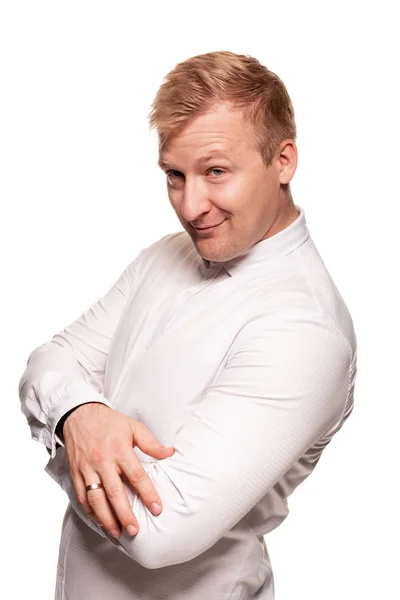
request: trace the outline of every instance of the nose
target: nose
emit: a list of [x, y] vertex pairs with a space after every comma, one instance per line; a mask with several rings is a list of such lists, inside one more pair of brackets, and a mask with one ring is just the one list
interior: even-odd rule
[[201, 181], [194, 179], [196, 178], [191, 179], [187, 177], [184, 184], [182, 201], [181, 206], [181, 214], [186, 221], [193, 222], [197, 221], [198, 217], [204, 213], [208, 212], [210, 208], [210, 202], [207, 197], [206, 191]]

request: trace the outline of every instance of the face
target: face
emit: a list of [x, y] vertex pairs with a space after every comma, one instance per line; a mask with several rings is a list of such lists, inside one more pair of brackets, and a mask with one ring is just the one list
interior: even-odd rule
[[293, 140], [286, 140], [281, 143], [270, 166], [266, 167], [261, 155], [256, 148], [240, 112], [225, 104], [207, 113], [195, 117], [176, 135], [170, 138], [160, 152], [159, 165], [166, 173], [169, 200], [179, 220], [192, 239], [198, 253], [205, 259], [218, 262], [230, 260], [259, 241], [276, 233], [292, 222], [298, 215], [293, 204], [288, 202], [288, 184], [297, 166], [297, 151]]

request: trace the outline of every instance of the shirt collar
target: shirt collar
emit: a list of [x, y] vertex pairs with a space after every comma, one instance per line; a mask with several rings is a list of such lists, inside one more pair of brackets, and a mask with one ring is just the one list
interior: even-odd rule
[[205, 273], [208, 274], [223, 266], [230, 276], [254, 267], [261, 266], [271, 259], [279, 256], [283, 256], [288, 254], [304, 243], [309, 236], [309, 232], [306, 221], [304, 210], [299, 205], [295, 204], [295, 207], [299, 213], [298, 217], [288, 226], [279, 232], [270, 237], [258, 242], [235, 257], [227, 261], [220, 262], [210, 261], [201, 257], [202, 266]]

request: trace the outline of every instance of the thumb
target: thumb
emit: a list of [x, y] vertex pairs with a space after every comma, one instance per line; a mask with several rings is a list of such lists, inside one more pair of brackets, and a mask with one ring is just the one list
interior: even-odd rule
[[135, 444], [145, 453], [156, 458], [165, 458], [168, 456], [172, 456], [175, 452], [175, 448], [163, 446], [155, 437], [145, 424], [130, 417], [129, 420]]

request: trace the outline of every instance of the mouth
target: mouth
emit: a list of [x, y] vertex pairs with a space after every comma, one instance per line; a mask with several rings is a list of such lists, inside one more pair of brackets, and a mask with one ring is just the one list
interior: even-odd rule
[[207, 227], [198, 228], [193, 226], [193, 229], [197, 232], [207, 232], [212, 230], [216, 228], [222, 224], [225, 220], [220, 223], [216, 225]]

